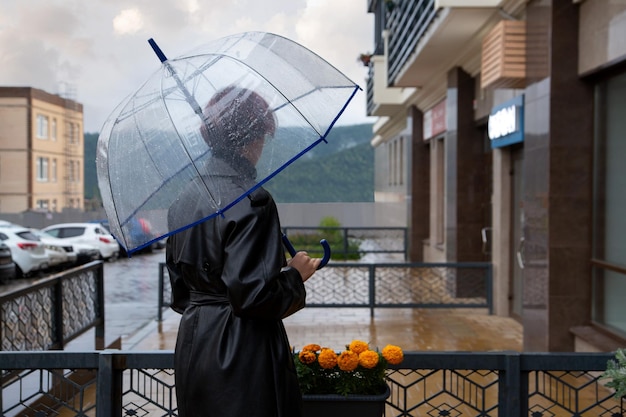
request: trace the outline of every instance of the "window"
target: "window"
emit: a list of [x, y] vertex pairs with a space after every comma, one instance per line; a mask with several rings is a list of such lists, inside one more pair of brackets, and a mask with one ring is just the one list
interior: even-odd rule
[[48, 180], [48, 158], [42, 157], [38, 157], [37, 160], [36, 165], [36, 169], [37, 181], [43, 182], [47, 182]]
[[43, 139], [47, 139], [48, 137], [48, 117], [44, 115], [39, 114], [38, 116], [37, 114], [37, 137]]
[[75, 143], [75, 125], [72, 123], [70, 123], [69, 126], [69, 135], [70, 143], [73, 144]]
[[69, 174], [68, 172], [69, 178], [67, 179], [71, 182], [80, 182], [81, 175], [80, 174], [80, 163], [81, 162], [72, 160], [73, 161], [69, 161]]
[[387, 151], [388, 166], [387, 167], [387, 184], [391, 187], [399, 186], [404, 184], [404, 157], [405, 159], [404, 150], [404, 137], [401, 136], [387, 143], [386, 147]]
[[626, 218], [623, 214], [626, 210], [626, 166], [623, 162], [623, 156], [626, 152], [626, 120], [623, 116], [626, 112], [626, 73], [604, 81], [596, 87], [595, 104], [594, 197], [593, 223], [593, 320], [598, 323], [622, 335], [626, 335], [626, 262], [623, 257], [626, 252]]
[[76, 145], [80, 143], [80, 124], [68, 122], [66, 125], [67, 133], [68, 143], [72, 144], [76, 144]]
[[49, 200], [44, 200], [38, 199], [36, 202], [36, 208], [41, 209], [47, 210], [49, 205]]
[[437, 245], [442, 245], [445, 241], [445, 148], [445, 143], [443, 137], [429, 140], [431, 148], [431, 171], [430, 188], [432, 192], [431, 212], [431, 226], [433, 231], [432, 235]]
[[51, 129], [50, 127], [51, 133], [51, 139], [54, 141], [58, 140], [57, 139], [57, 123], [56, 118], [53, 118], [51, 124]]
[[57, 182], [57, 159], [55, 158], [52, 159], [51, 172], [51, 181], [53, 182]]
[[392, 146], [391, 142], [386, 144], [387, 154], [387, 182], [388, 186], [392, 186], [393, 184], [393, 173], [392, 169], [393, 165], [393, 157]]
[[398, 144], [399, 148], [397, 158], [397, 175], [398, 185], [404, 185], [404, 163], [403, 163], [405, 155], [404, 146], [404, 136], [401, 136], [398, 141], [400, 143]]

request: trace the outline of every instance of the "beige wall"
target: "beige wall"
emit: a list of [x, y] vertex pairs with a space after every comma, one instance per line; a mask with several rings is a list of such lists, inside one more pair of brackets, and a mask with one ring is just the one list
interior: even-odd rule
[[[84, 209], [84, 145], [82, 108], [75, 102], [76, 108], [69, 108], [54, 101], [64, 102], [61, 98], [37, 91], [30, 100], [25, 97], [0, 97], [0, 212], [19, 212], [36, 208], [38, 200], [48, 201], [48, 210], [59, 211], [66, 208]], [[48, 181], [37, 180], [37, 162], [39, 158], [48, 158]], [[48, 116], [48, 138], [38, 138], [37, 115]], [[73, 126], [73, 141], [70, 141], [68, 122]], [[70, 167], [74, 168], [74, 176], [70, 175]], [[47, 101], [45, 97], [52, 97], [51, 102]]]
[[12, 212], [24, 210], [28, 208], [27, 190], [28, 166], [27, 140], [28, 136], [28, 100], [24, 98], [0, 98], [0, 212]]
[[614, 61], [626, 58], [626, 0], [587, 0], [580, 5], [579, 57], [579, 73], [583, 74], [598, 69], [603, 66]]
[[28, 119], [28, 101], [24, 98], [0, 98], [0, 151], [6, 151], [25, 150], [27, 145]]
[[[37, 126], [35, 121], [32, 128], [32, 174], [34, 179], [33, 184], [33, 204], [37, 204], [37, 200], [47, 200], [49, 211], [59, 211], [65, 208], [73, 208], [82, 209], [84, 188], [83, 184], [84, 142], [82, 127], [82, 113], [40, 100], [33, 100], [33, 121], [40, 114], [47, 116], [49, 121], [49, 133], [47, 139], [37, 138]], [[36, 160], [41, 157], [49, 159], [48, 181], [42, 182], [36, 180]], [[56, 135], [52, 132], [56, 126]], [[69, 173], [73, 166], [74, 173]], [[73, 140], [69, 140], [72, 134]], [[68, 128], [71, 123], [72, 129]]]

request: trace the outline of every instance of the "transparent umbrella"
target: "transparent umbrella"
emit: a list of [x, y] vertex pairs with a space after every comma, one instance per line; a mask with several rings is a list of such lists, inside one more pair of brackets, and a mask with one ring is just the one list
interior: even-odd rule
[[[262, 32], [248, 32], [219, 39], [177, 58], [168, 60], [153, 40], [148, 41], [161, 61], [161, 67], [139, 89], [120, 104], [105, 123], [98, 139], [96, 163], [99, 187], [112, 233], [129, 254], [165, 237], [225, 212], [318, 144], [327, 142], [329, 132], [358, 90], [358, 86], [326, 61], [306, 48], [284, 37]], [[237, 148], [260, 136], [264, 136], [262, 151], [256, 165], [256, 180], [242, 183], [236, 190], [225, 188], [219, 178], [225, 165], [237, 165]], [[169, 209], [177, 202], [181, 192], [194, 188], [195, 206], [207, 207], [201, 211], [179, 207], [176, 216], [168, 216]], [[286, 242], [290, 252], [295, 250]]]

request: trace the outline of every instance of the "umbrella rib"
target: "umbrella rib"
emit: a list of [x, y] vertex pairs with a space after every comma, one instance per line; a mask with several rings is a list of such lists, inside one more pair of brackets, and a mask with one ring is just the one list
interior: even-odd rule
[[[249, 51], [247, 42], [240, 48], [235, 45], [248, 40], [246, 36], [220, 45], [218, 50], [204, 60], [190, 59], [194, 54], [169, 60], [162, 54], [157, 54], [162, 64], [160, 82], [153, 83], [153, 92], [139, 88], [131, 102], [134, 108], [124, 111], [124, 106], [118, 115], [117, 123], [123, 121], [133, 123], [135, 134], [132, 129], [118, 139], [129, 139], [140, 140], [135, 145], [137, 150], [143, 149], [145, 161], [153, 166], [152, 175], [159, 175], [158, 181], [135, 197], [134, 207], [128, 207], [132, 212], [119, 226], [119, 232], [123, 235], [129, 234], [128, 226], [132, 220], [147, 210], [167, 211], [175, 197], [167, 195], [172, 188], [189, 180], [203, 182], [196, 185], [206, 199], [210, 213], [201, 219], [187, 219], [190, 223], [174, 230], [154, 230], [159, 236], [147, 243], [131, 242], [132, 236], [122, 239], [128, 252], [132, 253], [165, 236], [169, 236], [225, 213], [269, 181], [322, 142], [327, 143], [330, 132], [355, 96], [360, 87], [340, 73], [350, 84], [343, 84], [338, 77], [313, 77], [307, 72], [309, 67], [287, 56], [280, 55], [281, 49], [275, 49], [273, 39], [270, 44], [261, 39], [253, 47], [264, 47], [273, 62], [277, 59], [279, 65], [285, 64], [294, 66], [293, 78], [289, 78], [288, 82], [297, 83], [285, 89], [279, 89], [284, 78], [280, 73], [277, 78], [263, 71], [270, 65], [264, 60], [263, 52]], [[209, 72], [217, 61], [236, 61], [245, 75], [252, 72], [264, 86], [274, 91], [272, 113], [287, 108], [286, 114], [298, 121], [299, 126], [312, 130], [306, 139], [309, 144], [294, 156], [289, 152], [283, 152], [272, 158], [271, 165], [281, 164], [257, 182], [252, 184], [233, 200], [218, 200], [219, 192], [211, 188], [212, 176], [203, 164], [210, 163], [212, 152], [210, 148], [196, 149], [196, 145], [201, 145], [200, 131], [193, 130], [209, 123], [199, 102], [204, 100], [201, 92], [215, 88], [220, 84], [209, 78]], [[164, 129], [161, 123], [151, 128], [157, 131], [156, 136], [140, 127], [139, 114], [155, 105], [162, 106], [158, 116], [172, 120], [172, 124]], [[176, 141], [179, 154], [178, 162], [165, 166], [157, 163], [160, 153], [152, 150], [151, 142], [165, 143]], [[245, 84], [248, 78], [235, 76], [230, 78], [234, 83]], [[178, 112], [185, 116], [185, 125], [179, 125], [176, 119]], [[129, 182], [141, 184], [138, 179], [124, 178]], [[201, 120], [196, 127], [194, 122], [195, 118], [190, 110]], [[238, 54], [239, 49], [247, 53], [241, 60]], [[113, 205], [118, 220], [121, 209]], [[169, 84], [162, 76], [169, 76]], [[158, 196], [165, 192], [164, 199]]]
[[[327, 137], [334, 125], [341, 115], [345, 110], [357, 91], [361, 89], [357, 84], [350, 97], [336, 116], [326, 131], [323, 136], [301, 151], [255, 185], [245, 192], [237, 199], [227, 205], [223, 208], [218, 210], [216, 214], [220, 214], [225, 212], [251, 193], [267, 182], [321, 142], [327, 143]], [[176, 175], [184, 170], [190, 165], [194, 167], [198, 175], [201, 176], [194, 162], [206, 155], [209, 151], [208, 149], [195, 160], [190, 157], [190, 162], [162, 183], [160, 187], [157, 189], [147, 198], [138, 207], [122, 224], [126, 224], [143, 206], [155, 194], [172, 180]], [[211, 198], [215, 201], [215, 199], [205, 183], [201, 181]], [[207, 220], [212, 216], [202, 219]]]
[[[163, 62], [170, 71], [180, 89], [182, 90], [187, 102], [202, 121], [204, 123], [203, 111], [199, 104], [188, 90], [180, 78], [171, 64], [167, 61]], [[175, 124], [173, 124], [174, 129], [190, 162], [198, 176], [202, 177], [195, 163], [194, 159], [191, 155], [182, 137]], [[207, 185], [202, 181], [201, 181], [206, 191], [212, 200], [217, 203], [217, 200]], [[172, 116], [168, 107], [163, 100], [165, 110], [172, 121]], [[161, 88], [163, 91], [163, 79], [161, 79]]]

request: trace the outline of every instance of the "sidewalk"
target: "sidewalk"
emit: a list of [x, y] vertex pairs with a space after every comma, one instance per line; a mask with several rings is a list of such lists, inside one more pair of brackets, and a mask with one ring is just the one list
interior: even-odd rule
[[[350, 341], [357, 339], [369, 342], [371, 346], [381, 348], [388, 344], [398, 345], [406, 351], [481, 351], [522, 350], [522, 325], [512, 318], [489, 315], [483, 309], [436, 309], [382, 308], [376, 309], [374, 317], [370, 319], [370, 310], [366, 308], [306, 308], [283, 320], [290, 342], [296, 350], [309, 343], [315, 343], [341, 351]], [[122, 349], [127, 350], [174, 350], [180, 315], [168, 309], [164, 314], [162, 323], [152, 322], [132, 336], [122, 341]]]

